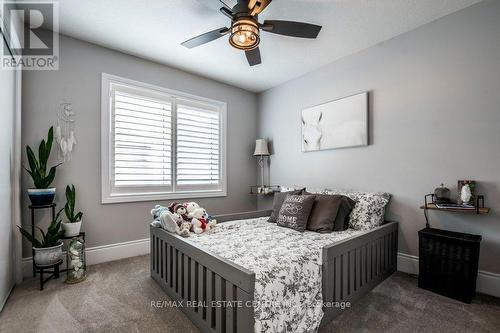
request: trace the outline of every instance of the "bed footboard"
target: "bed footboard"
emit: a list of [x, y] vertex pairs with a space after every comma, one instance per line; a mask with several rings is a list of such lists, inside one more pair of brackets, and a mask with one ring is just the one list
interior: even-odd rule
[[321, 325], [327, 324], [344, 310], [337, 303], [352, 303], [366, 294], [377, 285], [396, 271], [397, 263], [398, 227], [397, 222], [390, 222], [372, 231], [350, 239], [323, 248], [323, 299], [325, 304], [324, 315]]
[[[173, 301], [178, 301], [179, 307], [202, 332], [213, 332], [242, 333], [254, 331], [253, 300], [255, 281], [255, 274], [245, 268], [213, 254], [209, 254], [195, 245], [186, 242], [177, 235], [171, 234], [160, 228], [150, 227], [151, 241], [151, 276], [170, 297]], [[267, 211], [217, 216], [219, 222], [230, 220], [257, 217], [269, 215]]]

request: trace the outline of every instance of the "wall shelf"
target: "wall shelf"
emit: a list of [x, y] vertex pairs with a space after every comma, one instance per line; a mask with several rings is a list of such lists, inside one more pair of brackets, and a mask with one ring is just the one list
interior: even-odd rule
[[420, 206], [420, 209], [434, 210], [451, 212], [466, 213], [470, 213], [484, 215], [489, 213], [490, 212], [490, 208], [483, 207], [475, 208], [438, 208], [435, 204], [431, 203], [428, 203], [425, 207], [425, 205]]
[[269, 196], [281, 191], [280, 186], [266, 186], [268, 185], [263, 186], [257, 185], [252, 185], [254, 186], [250, 186], [250, 190], [249, 194], [256, 195]]
[[[430, 210], [443, 211], [447, 212], [460, 213], [466, 213], [471, 214], [484, 215], [489, 214], [491, 208], [484, 207], [484, 196], [479, 194], [476, 198], [476, 203], [474, 207], [438, 207], [435, 203], [435, 194], [428, 194], [424, 196], [424, 205], [420, 206], [420, 209], [423, 209], [426, 222], [426, 227], [428, 228], [430, 227], [428, 213], [426, 213]], [[428, 197], [430, 199], [428, 202]]]

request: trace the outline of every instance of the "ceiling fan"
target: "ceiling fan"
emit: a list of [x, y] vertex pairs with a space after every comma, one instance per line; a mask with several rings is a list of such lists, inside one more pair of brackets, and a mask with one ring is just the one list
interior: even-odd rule
[[230, 33], [229, 41], [230, 45], [240, 50], [244, 50], [250, 67], [261, 63], [261, 57], [259, 48], [260, 38], [260, 30], [277, 34], [294, 37], [316, 39], [322, 27], [318, 25], [300, 22], [277, 20], [266, 20], [262, 23], [258, 23], [258, 16], [273, 0], [237, 0], [236, 5], [231, 8], [222, 0], [197, 0], [200, 2], [219, 11], [231, 20], [231, 28], [224, 27], [216, 29], [192, 38], [180, 44], [188, 48], [193, 48], [215, 40]]

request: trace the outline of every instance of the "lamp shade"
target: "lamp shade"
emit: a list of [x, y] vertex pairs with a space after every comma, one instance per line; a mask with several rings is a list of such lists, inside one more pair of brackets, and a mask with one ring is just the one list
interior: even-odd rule
[[266, 156], [270, 155], [268, 148], [268, 144], [266, 139], [257, 139], [256, 141], [254, 155], [257, 156], [259, 155]]

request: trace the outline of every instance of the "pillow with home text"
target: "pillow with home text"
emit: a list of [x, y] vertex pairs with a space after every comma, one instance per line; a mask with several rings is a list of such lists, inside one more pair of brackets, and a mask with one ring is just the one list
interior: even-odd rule
[[278, 215], [277, 222], [278, 226], [286, 227], [303, 233], [306, 229], [309, 216], [314, 203], [315, 195], [288, 195], [284, 201]]

